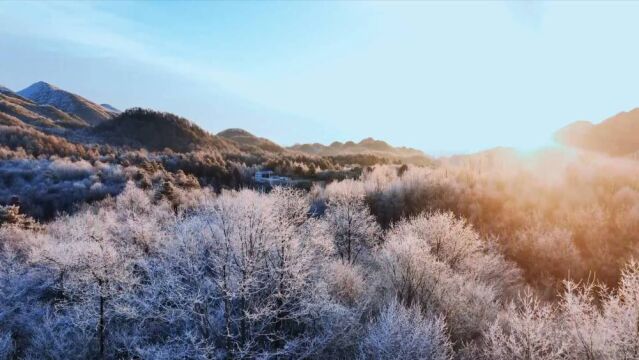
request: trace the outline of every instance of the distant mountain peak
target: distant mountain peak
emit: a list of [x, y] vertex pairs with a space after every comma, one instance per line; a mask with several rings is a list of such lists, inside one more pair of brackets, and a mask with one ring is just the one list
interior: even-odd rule
[[4, 125], [31, 126], [41, 129], [60, 129], [64, 128], [71, 129], [89, 126], [84, 120], [76, 116], [63, 111], [53, 106], [46, 104], [38, 104], [4, 87], [0, 88], [0, 124]]
[[230, 128], [218, 133], [217, 136], [230, 140], [237, 144], [241, 149], [249, 151], [256, 148], [268, 152], [281, 153], [286, 150], [268, 139], [258, 137], [243, 129], [237, 128]]
[[26, 88], [18, 92], [18, 94], [28, 99], [33, 100], [38, 97], [42, 96], [42, 94], [55, 91], [60, 90], [59, 88], [49, 83], [43, 81], [39, 81], [34, 83]]
[[41, 105], [50, 105], [68, 113], [75, 115], [93, 126], [113, 117], [113, 112], [102, 106], [88, 100], [83, 97], [61, 89], [49, 83], [43, 81], [39, 81], [16, 93], [19, 95]]
[[615, 156], [624, 156], [637, 153], [639, 149], [639, 107], [628, 111], [621, 112], [610, 117], [599, 123], [594, 124], [587, 121], [578, 121], [570, 124], [562, 128], [555, 133], [555, 139], [565, 145], [591, 151], [604, 153]]
[[218, 133], [217, 135], [220, 136], [230, 137], [235, 136], [245, 136], [256, 137], [253, 134], [243, 129], [237, 128], [229, 128]]
[[384, 141], [375, 139], [371, 137], [367, 137], [356, 143], [352, 141], [341, 142], [335, 141], [328, 146], [317, 143], [311, 144], [299, 144], [289, 147], [290, 150], [299, 151], [305, 153], [323, 156], [367, 155], [371, 155], [386, 158], [421, 164], [429, 163], [430, 159], [421, 151], [415, 149], [403, 147], [393, 147]]
[[109, 104], [103, 103], [104, 104], [99, 104], [108, 111], [115, 114], [120, 114], [122, 111], [116, 108]]
[[38, 81], [30, 86], [30, 87], [44, 89], [59, 90], [59, 88], [47, 82], [43, 81]]
[[0, 93], [12, 93], [14, 92], [10, 89], [0, 84]]

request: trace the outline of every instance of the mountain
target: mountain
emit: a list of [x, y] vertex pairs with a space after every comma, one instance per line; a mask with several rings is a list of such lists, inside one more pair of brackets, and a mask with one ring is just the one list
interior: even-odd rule
[[237, 146], [227, 140], [207, 132], [188, 120], [173, 114], [138, 108], [133, 108], [123, 112], [111, 120], [103, 122], [91, 129], [90, 133], [110, 144], [144, 148], [150, 151], [160, 151], [167, 148], [177, 152], [186, 152], [201, 149], [213, 149], [223, 152], [238, 152]]
[[275, 153], [282, 153], [286, 151], [284, 148], [269, 140], [264, 138], [258, 137], [243, 129], [231, 128], [218, 133], [217, 136], [230, 140], [238, 144], [240, 150], [248, 152], [255, 152], [254, 149], [259, 149], [263, 151]]
[[394, 147], [383, 141], [371, 138], [367, 138], [357, 143], [350, 141], [343, 143], [336, 141], [327, 146], [318, 143], [308, 144], [297, 144], [288, 148], [291, 150], [322, 156], [337, 156], [360, 155], [370, 155], [413, 163], [429, 163], [430, 159], [421, 151], [412, 148], [404, 147]]
[[39, 81], [20, 91], [17, 94], [34, 102], [41, 105], [51, 105], [65, 112], [76, 116], [82, 119], [91, 125], [96, 125], [112, 118], [113, 114], [109, 110], [78, 95], [65, 91], [43, 81]]
[[122, 111], [114, 107], [109, 104], [100, 104], [100, 106], [101, 106], [109, 112], [112, 113], [116, 114], [120, 114]]
[[555, 139], [565, 145], [615, 156], [623, 156], [639, 152], [639, 108], [626, 112], [622, 112], [609, 118], [597, 124], [586, 121], [577, 121], [561, 129], [555, 133]]
[[383, 141], [367, 138], [357, 143], [350, 141], [344, 143], [336, 142], [329, 145], [316, 144], [300, 144], [285, 148], [268, 139], [257, 136], [243, 129], [231, 128], [220, 132], [216, 135], [206, 131], [186, 119], [173, 114], [138, 108], [129, 109], [123, 112], [108, 104], [96, 104], [79, 95], [71, 93], [44, 82], [38, 82], [16, 93], [5, 87], [0, 86], [0, 125], [7, 127], [17, 127], [25, 131], [26, 136], [37, 131], [47, 135], [59, 136], [67, 141], [83, 145], [105, 144], [158, 151], [169, 149], [175, 152], [187, 152], [197, 150], [215, 150], [230, 156], [252, 156], [251, 161], [258, 159], [279, 159], [283, 157], [307, 158], [317, 162], [320, 157], [333, 157], [332, 161], [343, 164], [409, 163], [419, 165], [431, 165], [433, 160], [419, 150], [403, 147], [394, 147]]
[[89, 126], [86, 122], [77, 116], [69, 114], [55, 107], [48, 105], [39, 105], [10, 91], [5, 91], [0, 88], [0, 124], [12, 126], [33, 126], [42, 129], [79, 128]]

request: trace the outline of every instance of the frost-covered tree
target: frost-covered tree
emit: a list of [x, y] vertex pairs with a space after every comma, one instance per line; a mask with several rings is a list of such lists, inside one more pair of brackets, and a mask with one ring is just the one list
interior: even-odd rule
[[335, 247], [339, 256], [343, 261], [350, 262], [355, 262], [361, 254], [376, 245], [381, 236], [381, 229], [370, 212], [364, 200], [364, 194], [360, 185], [350, 179], [336, 184], [327, 189], [328, 197], [328, 202], [325, 216], [329, 230], [333, 236]]
[[562, 325], [556, 321], [556, 313], [552, 306], [540, 303], [532, 294], [528, 293], [521, 296], [517, 302], [511, 302], [492, 325], [485, 330], [484, 337], [483, 354], [486, 359], [504, 360], [509, 359], [520, 359], [524, 360], [541, 359], [553, 360], [565, 358], [568, 349], [564, 343], [565, 335], [562, 331]]
[[[156, 260], [147, 264], [149, 276], [159, 283], [147, 289], [145, 304], [141, 312], [145, 318], [154, 318], [167, 337], [160, 344], [173, 337], [172, 346], [158, 348], [159, 344], [143, 343], [130, 347], [136, 352], [153, 353], [157, 350], [168, 357], [186, 354], [190, 356], [246, 358], [279, 356], [292, 357], [312, 354], [326, 347], [332, 337], [316, 337], [314, 329], [323, 327], [321, 318], [332, 312], [329, 298], [318, 279], [324, 251], [313, 234], [318, 221], [308, 216], [308, 201], [302, 193], [288, 189], [276, 189], [268, 195], [248, 190], [224, 193], [195, 213], [180, 221], [169, 232]], [[167, 308], [166, 303], [175, 305]]]
[[517, 284], [519, 275], [516, 269], [491, 248], [481, 241], [478, 235], [463, 221], [447, 213], [436, 213], [428, 215], [422, 215], [399, 223], [390, 230], [377, 257], [384, 283], [405, 306], [418, 305], [426, 311], [445, 314], [454, 340], [468, 341], [478, 338], [484, 325], [493, 320], [500, 305], [500, 300], [510, 288]]
[[623, 271], [620, 283], [617, 289], [610, 291], [590, 283], [579, 285], [568, 281], [564, 284], [566, 288], [560, 302], [561, 313], [558, 322], [565, 327], [570, 343], [569, 353], [571, 359], [633, 359], [639, 357], [639, 267], [636, 262], [630, 262]]
[[622, 272], [622, 277], [616, 293], [610, 294], [605, 298], [603, 309], [603, 331], [610, 336], [610, 340], [608, 346], [607, 354], [610, 358], [625, 359], [639, 358], [639, 263], [631, 261]]
[[107, 349], [108, 335], [108, 322], [117, 315], [119, 297], [131, 291], [137, 281], [132, 268], [135, 259], [128, 258], [129, 251], [114, 240], [111, 230], [115, 220], [113, 213], [105, 209], [101, 209], [95, 212], [89, 210], [75, 216], [65, 218], [51, 229], [54, 236], [49, 238], [49, 243], [44, 244], [35, 259], [57, 271], [56, 280], [57, 287], [64, 297], [58, 305], [58, 311], [70, 320], [63, 326], [71, 325], [83, 332], [95, 328], [96, 354], [103, 359], [114, 352]]
[[38, 226], [36, 222], [31, 218], [24, 214], [20, 213], [20, 207], [17, 205], [8, 205], [4, 206], [0, 205], [0, 226], [15, 226], [27, 229], [34, 229]]
[[[508, 194], [519, 188], [511, 183], [494, 186], [492, 173], [475, 174], [470, 170], [409, 167], [400, 177], [396, 166], [364, 171], [361, 180], [334, 182], [323, 188], [317, 184], [310, 193], [289, 188], [275, 188], [269, 192], [223, 191], [219, 194], [197, 188], [189, 172], [168, 177], [161, 164], [178, 170], [182, 165], [173, 157], [164, 159], [137, 154], [121, 155], [132, 161], [147, 161], [149, 190], [139, 190], [138, 167], [111, 168], [98, 161], [74, 162], [46, 160], [59, 177], [77, 182], [89, 175], [92, 184], [109, 183], [108, 176], [137, 179], [119, 188], [120, 195], [87, 205], [32, 228], [10, 225], [0, 227], [0, 357], [36, 359], [136, 358], [147, 359], [307, 358], [562, 359], [638, 359], [639, 266], [631, 261], [621, 273], [619, 283], [564, 282], [565, 289], [556, 289], [560, 279], [600, 266], [588, 257], [609, 245], [597, 239], [614, 220], [614, 231], [631, 239], [636, 216], [632, 212], [639, 197], [633, 187], [618, 191], [616, 182], [602, 187], [602, 197], [617, 193], [608, 205], [631, 212], [624, 215], [603, 206], [565, 211], [563, 202], [552, 203], [558, 212], [534, 213], [524, 220], [520, 209], [542, 206]], [[175, 204], [154, 194], [169, 177], [178, 196]], [[524, 264], [530, 292], [518, 299], [514, 295], [527, 286], [517, 268], [506, 258]], [[623, 261], [606, 251], [600, 261]], [[512, 201], [490, 203], [487, 193]], [[495, 223], [486, 226], [488, 215], [482, 209], [496, 215]], [[608, 264], [608, 276], [621, 267], [616, 263]], [[492, 229], [499, 235], [510, 234], [514, 237], [492, 237]], [[421, 212], [442, 207], [452, 211]], [[628, 256], [638, 250], [629, 242]], [[514, 213], [504, 217], [502, 206]], [[560, 225], [553, 216], [562, 214]], [[549, 272], [554, 281], [544, 281]], [[469, 214], [468, 222], [458, 214]]]
[[10, 332], [2, 332], [0, 335], [0, 358], [4, 359], [8, 359], [12, 356], [14, 349], [14, 340], [13, 340]]
[[366, 295], [366, 281], [359, 266], [337, 260], [329, 263], [326, 268], [326, 281], [328, 285], [329, 292], [334, 298], [343, 303], [351, 305], [358, 305], [366, 300], [361, 299]]
[[447, 336], [445, 322], [442, 318], [422, 315], [422, 310], [416, 305], [406, 308], [398, 300], [392, 300], [368, 326], [359, 346], [359, 359], [407, 359], [446, 360], [452, 359], [452, 345]]

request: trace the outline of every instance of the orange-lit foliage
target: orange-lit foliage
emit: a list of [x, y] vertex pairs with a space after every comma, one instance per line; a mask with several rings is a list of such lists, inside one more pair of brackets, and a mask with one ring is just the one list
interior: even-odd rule
[[629, 159], [612, 158], [591, 154], [550, 150], [533, 155], [526, 156], [504, 151], [446, 160], [434, 168], [411, 168], [400, 177], [393, 167], [380, 167], [362, 176], [370, 207], [382, 225], [387, 226], [403, 217], [424, 211], [447, 210], [464, 217], [483, 235], [497, 236], [508, 257], [515, 260], [525, 269], [528, 279], [534, 283], [553, 283], [547, 279], [582, 278], [594, 273], [598, 278], [612, 284], [616, 283], [622, 265], [639, 250], [639, 163]]

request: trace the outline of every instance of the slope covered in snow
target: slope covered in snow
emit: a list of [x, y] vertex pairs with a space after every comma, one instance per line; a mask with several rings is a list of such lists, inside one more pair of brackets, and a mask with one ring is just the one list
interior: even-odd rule
[[113, 114], [107, 109], [80, 96], [58, 88], [43, 81], [39, 81], [16, 93], [40, 105], [50, 105], [70, 114], [75, 115], [93, 126], [112, 118]]
[[77, 116], [70, 114], [50, 105], [41, 105], [33, 102], [10, 91], [4, 91], [0, 88], [0, 124], [12, 126], [22, 126], [27, 125], [34, 126], [41, 129], [66, 128], [77, 128], [89, 126], [86, 122]]
[[117, 114], [121, 113], [122, 111], [116, 108], [109, 104], [99, 104], [108, 111], [112, 113]]
[[0, 84], [0, 93], [12, 93], [13, 91], [6, 87]]

